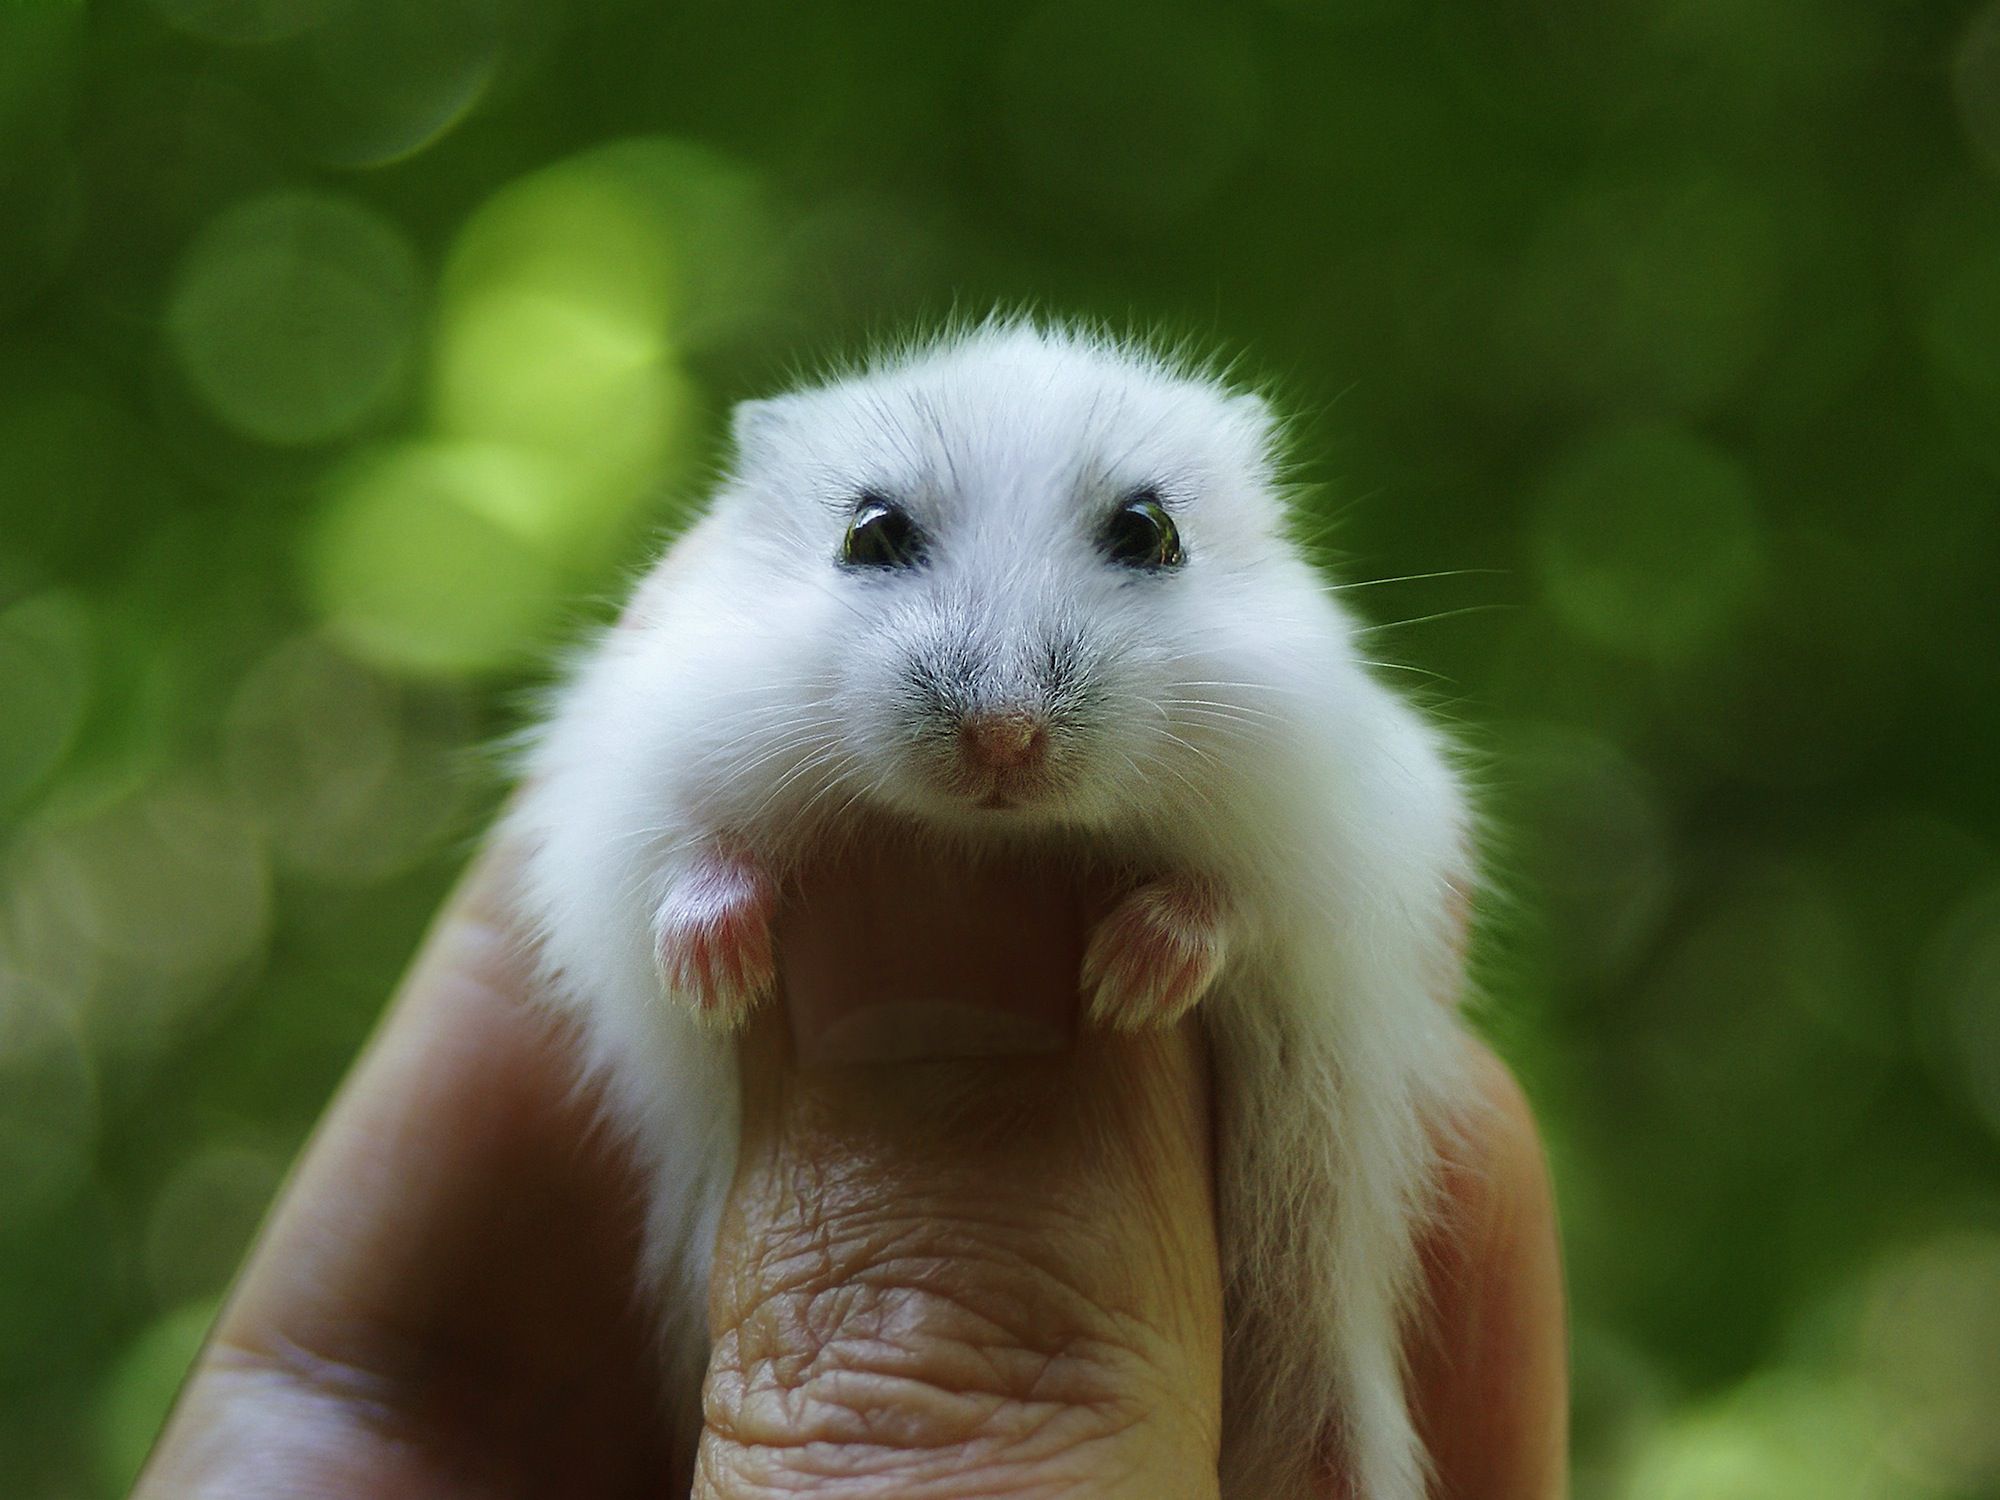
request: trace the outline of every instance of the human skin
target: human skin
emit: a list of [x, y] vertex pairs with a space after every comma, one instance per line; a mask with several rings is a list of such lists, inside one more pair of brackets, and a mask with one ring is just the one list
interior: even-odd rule
[[[418, 1500], [687, 1494], [723, 1500], [784, 1495], [1212, 1497], [1221, 1417], [1222, 1301], [1212, 1209], [1209, 1076], [1197, 1026], [1132, 1037], [1084, 1032], [1060, 1050], [1016, 1056], [823, 1065], [810, 1061], [813, 1015], [867, 990], [868, 953], [843, 953], [805, 902], [780, 918], [780, 942], [822, 958], [780, 977], [790, 1006], [765, 1007], [744, 1036], [743, 1152], [717, 1244], [709, 1312], [715, 1342], [697, 1451], [680, 1451], [665, 1422], [637, 1279], [639, 1178], [575, 1079], [566, 1037], [532, 997], [533, 974], [505, 914], [506, 851], [485, 854], [445, 910], [270, 1216], [137, 1486], [141, 1500], [300, 1495]], [[1524, 1097], [1497, 1060], [1479, 1054], [1486, 1106], [1450, 1141], [1445, 1203], [1426, 1244], [1427, 1311], [1410, 1350], [1413, 1401], [1437, 1467], [1437, 1495], [1475, 1500], [1546, 1500], [1565, 1491], [1566, 1334], [1554, 1218], [1541, 1147]]]

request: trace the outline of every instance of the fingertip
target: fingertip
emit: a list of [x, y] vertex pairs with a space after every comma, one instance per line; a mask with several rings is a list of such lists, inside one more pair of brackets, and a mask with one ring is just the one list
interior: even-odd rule
[[816, 1066], [1061, 1054], [1073, 1045], [1084, 940], [1084, 896], [1063, 872], [1035, 859], [966, 861], [948, 851], [895, 843], [849, 850], [801, 870], [776, 915], [780, 986], [801, 1062]]
[[1529, 1098], [1509, 1068], [1482, 1044], [1471, 1058], [1471, 1091], [1477, 1102], [1446, 1146], [1442, 1203], [1424, 1247], [1428, 1294], [1425, 1320], [1412, 1348], [1413, 1397], [1442, 1492], [1510, 1500], [1544, 1500], [1565, 1492], [1567, 1435], [1567, 1320], [1554, 1198], [1542, 1139]]

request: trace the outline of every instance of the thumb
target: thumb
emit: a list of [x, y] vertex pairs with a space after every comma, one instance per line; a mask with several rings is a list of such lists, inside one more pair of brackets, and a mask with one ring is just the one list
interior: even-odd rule
[[[895, 862], [818, 870], [780, 920], [788, 1007], [763, 1014], [742, 1041], [742, 1152], [716, 1245], [709, 1306], [713, 1342], [695, 1495], [711, 1500], [801, 1492], [830, 1496], [1214, 1496], [1220, 1419], [1221, 1291], [1212, 1215], [1207, 1061], [1192, 1027], [1132, 1037], [1086, 1034], [1053, 1050], [1020, 1050], [1020, 1038], [1073, 1031], [1082, 898], [1034, 871], [946, 871], [900, 855]], [[964, 1058], [906, 1003], [926, 996], [961, 1012], [957, 1034], [990, 1055]]]

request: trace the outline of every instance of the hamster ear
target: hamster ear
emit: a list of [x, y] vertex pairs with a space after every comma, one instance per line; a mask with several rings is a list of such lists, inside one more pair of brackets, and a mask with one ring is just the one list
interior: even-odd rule
[[753, 466], [763, 462], [791, 424], [797, 404], [796, 398], [782, 396], [770, 398], [739, 401], [731, 414], [731, 433], [733, 446], [740, 461]]
[[1278, 459], [1284, 436], [1282, 421], [1263, 396], [1253, 392], [1234, 395], [1227, 400], [1227, 412], [1245, 441], [1247, 449], [1254, 462], [1268, 470]]
[[1279, 422], [1272, 408], [1264, 397], [1253, 391], [1230, 396], [1227, 405], [1231, 416], [1260, 448], [1269, 449], [1279, 437]]

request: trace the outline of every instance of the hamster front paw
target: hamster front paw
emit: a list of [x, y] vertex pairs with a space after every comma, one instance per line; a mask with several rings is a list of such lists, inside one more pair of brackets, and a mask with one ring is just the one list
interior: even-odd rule
[[1219, 973], [1226, 957], [1228, 916], [1220, 896], [1209, 884], [1189, 876], [1151, 882], [1135, 889], [1098, 924], [1090, 939], [1082, 966], [1090, 1021], [1124, 1031], [1171, 1023], [1202, 997]]
[[759, 861], [744, 851], [712, 845], [676, 875], [669, 884], [654, 917], [655, 952], [660, 976], [670, 996], [691, 1006], [699, 1019], [723, 1029], [735, 1027], [774, 986], [776, 976], [773, 928], [776, 895], [774, 883]]

